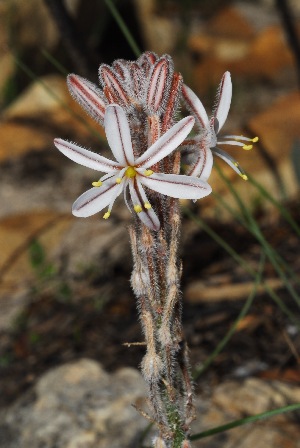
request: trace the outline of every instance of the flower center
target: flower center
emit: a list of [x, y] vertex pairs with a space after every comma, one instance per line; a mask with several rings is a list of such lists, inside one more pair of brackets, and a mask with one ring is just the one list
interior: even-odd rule
[[125, 174], [128, 178], [132, 178], [136, 176], [136, 171], [134, 167], [130, 166], [126, 169]]

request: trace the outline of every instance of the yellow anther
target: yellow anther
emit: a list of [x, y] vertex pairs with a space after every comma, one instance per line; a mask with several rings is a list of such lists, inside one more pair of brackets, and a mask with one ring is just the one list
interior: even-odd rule
[[146, 202], [145, 204], [144, 202], [144, 207], [147, 209], [151, 209], [152, 207], [150, 203]]
[[234, 164], [237, 168], [239, 165], [239, 163], [238, 162], [234, 162]]
[[116, 178], [116, 183], [119, 184], [121, 183], [122, 179], [123, 178]]
[[103, 184], [102, 183], [101, 181], [95, 181], [97, 182], [92, 182], [92, 185], [95, 187], [99, 187]]
[[128, 178], [132, 178], [136, 176], [136, 171], [134, 167], [130, 166], [129, 166], [126, 171], [125, 174]]
[[259, 137], [257, 136], [253, 138], [252, 141], [253, 142], [255, 143], [259, 141]]
[[149, 169], [150, 170], [145, 170], [144, 175], [149, 176], [153, 174], [153, 171]]
[[139, 205], [135, 205], [134, 208], [135, 212], [138, 213], [142, 212], [142, 207]]
[[248, 176], [245, 174], [242, 174], [240, 175], [245, 181], [248, 180]]
[[253, 147], [253, 145], [244, 145], [243, 148], [245, 150], [251, 150]]
[[108, 219], [109, 218], [111, 213], [110, 212], [106, 212], [103, 217], [104, 219]]

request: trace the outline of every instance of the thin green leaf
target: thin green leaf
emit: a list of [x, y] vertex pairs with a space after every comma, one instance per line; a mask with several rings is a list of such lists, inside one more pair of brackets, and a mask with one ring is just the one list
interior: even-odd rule
[[240, 321], [248, 312], [252, 304], [257, 292], [258, 287], [262, 280], [262, 276], [263, 270], [265, 263], [265, 256], [266, 255], [262, 254], [260, 263], [258, 271], [255, 278], [255, 282], [252, 290], [248, 297], [237, 318], [225, 336], [220, 342], [215, 349], [206, 360], [201, 367], [195, 370], [193, 376], [194, 380], [197, 380], [202, 373], [208, 368], [213, 361], [224, 348], [234, 334], [238, 325]]
[[270, 418], [283, 413], [295, 411], [300, 410], [300, 403], [290, 405], [261, 413], [241, 419], [233, 421], [227, 424], [222, 425], [212, 429], [196, 434], [190, 437], [190, 440], [197, 440], [201, 439], [223, 432], [227, 431], [236, 427], [255, 422], [266, 418]]
[[129, 29], [121, 16], [115, 6], [112, 0], [105, 0], [105, 2], [114, 18], [119, 26], [132, 50], [136, 56], [136, 57], [140, 57], [141, 51], [138, 46]]
[[45, 49], [43, 48], [41, 48], [41, 52], [44, 57], [61, 73], [65, 76], [67, 76], [70, 72], [70, 70], [68, 70], [54, 57]]
[[291, 226], [298, 236], [300, 237], [300, 228], [287, 209], [269, 193], [268, 192], [261, 184], [254, 179], [251, 175], [247, 174], [249, 183], [253, 185], [260, 193], [260, 194], [276, 207], [284, 218]]
[[274, 250], [264, 237], [261, 231], [251, 213], [249, 209], [246, 207], [237, 191], [229, 180], [225, 175], [216, 163], [216, 168], [221, 178], [225, 182], [245, 218], [245, 220], [248, 224], [252, 234], [257, 238], [273, 266], [284, 283], [287, 289], [299, 307], [300, 305], [300, 298], [298, 294], [292, 285], [290, 279], [288, 279], [280, 265], [285, 265], [284, 261]]
[[[222, 238], [207, 225], [204, 220], [199, 217], [194, 215], [187, 207], [182, 207], [183, 212], [192, 219], [233, 258], [237, 264], [241, 266], [255, 279], [256, 273], [252, 268], [231, 246]], [[294, 316], [293, 312], [289, 310], [285, 304], [271, 287], [267, 283], [263, 281], [262, 284], [265, 290], [269, 295], [279, 307], [283, 313], [285, 313], [294, 324], [300, 329], [300, 323]]]

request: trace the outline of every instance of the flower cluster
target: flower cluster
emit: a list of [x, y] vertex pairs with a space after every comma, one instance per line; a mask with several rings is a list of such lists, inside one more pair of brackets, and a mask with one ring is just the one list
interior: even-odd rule
[[[133, 214], [134, 222], [129, 229], [134, 265], [130, 283], [136, 296], [145, 342], [145, 354], [141, 366], [148, 389], [150, 415], [140, 412], [158, 426], [159, 434], [153, 443], [155, 448], [171, 446], [190, 447], [188, 438], [191, 423], [195, 417], [193, 402], [193, 388], [189, 365], [188, 346], [183, 334], [181, 314], [182, 298], [180, 291], [181, 264], [178, 258], [178, 250], [180, 234], [180, 216], [178, 199], [183, 198], [196, 200], [207, 196], [212, 190], [207, 180], [211, 172], [214, 154], [226, 160], [242, 177], [247, 178], [236, 161], [216, 146], [223, 143], [239, 145], [249, 150], [252, 146], [245, 137], [226, 136], [220, 141], [217, 136], [225, 121], [230, 107], [232, 89], [230, 76], [228, 72], [223, 76], [212, 116], [209, 120], [200, 99], [183, 82], [181, 74], [175, 72], [171, 58], [167, 55], [160, 57], [148, 51], [136, 61], [117, 60], [110, 66], [102, 64], [99, 69], [100, 88], [79, 76], [72, 74], [68, 76], [68, 87], [73, 97], [105, 130], [107, 140], [115, 160], [110, 159], [70, 142], [55, 138], [55, 145], [62, 153], [75, 162], [104, 174], [92, 183], [93, 187], [84, 193], [73, 203], [74, 216], [87, 217], [107, 208], [102, 218], [109, 218], [115, 199], [123, 193], [126, 205]], [[184, 102], [191, 115], [178, 121], [176, 117], [180, 102]], [[190, 163], [185, 174], [180, 173], [182, 153]], [[198, 132], [190, 135], [195, 124]]]
[[199, 133], [195, 138], [187, 140], [184, 143], [188, 155], [192, 155], [192, 161], [188, 170], [188, 174], [192, 176], [200, 176], [203, 180], [207, 180], [211, 172], [213, 161], [213, 154], [221, 158], [230, 166], [245, 180], [247, 180], [247, 176], [240, 166], [238, 162], [223, 150], [217, 147], [217, 145], [234, 145], [242, 147], [245, 150], [250, 150], [254, 146], [250, 143], [256, 143], [258, 140], [258, 136], [251, 139], [243, 136], [231, 135], [224, 135], [220, 141], [218, 135], [226, 120], [228, 115], [232, 96], [232, 86], [231, 77], [229, 72], [225, 72], [221, 80], [217, 93], [215, 104], [210, 120], [200, 100], [190, 88], [184, 84], [182, 88], [182, 97], [187, 108], [195, 118]]
[[[217, 135], [225, 121], [229, 110], [232, 90], [229, 72], [224, 74], [218, 93], [217, 103], [210, 121], [201, 102], [188, 86], [183, 84], [181, 75], [175, 72], [171, 58], [167, 55], [160, 57], [150, 52], [146, 52], [136, 62], [116, 60], [111, 67], [103, 63], [99, 69], [99, 78], [102, 89], [78, 75], [68, 75], [68, 87], [73, 97], [100, 125], [104, 126], [108, 143], [115, 158], [113, 161], [70, 142], [60, 139], [55, 139], [54, 143], [61, 152], [75, 162], [105, 174], [92, 184], [92, 188], [81, 195], [74, 203], [72, 211], [75, 216], [84, 217], [90, 216], [108, 207], [103, 216], [104, 220], [109, 217], [116, 198], [123, 192], [125, 202], [130, 211], [134, 211], [143, 223], [152, 230], [159, 230], [160, 221], [148, 195], [156, 202], [157, 193], [173, 198], [200, 199], [210, 194], [211, 188], [207, 182], [212, 168], [212, 153], [224, 159], [246, 180], [246, 175], [240, 168], [237, 162], [215, 145], [224, 143], [239, 145], [249, 150], [251, 146], [240, 142], [251, 140], [244, 137], [226, 136], [224, 141], [217, 141]], [[180, 147], [193, 156], [187, 175], [179, 174], [179, 160], [174, 155]], [[174, 124], [174, 116], [181, 98], [193, 116], [188, 116]], [[187, 138], [195, 123], [199, 129], [199, 134], [193, 138]]]

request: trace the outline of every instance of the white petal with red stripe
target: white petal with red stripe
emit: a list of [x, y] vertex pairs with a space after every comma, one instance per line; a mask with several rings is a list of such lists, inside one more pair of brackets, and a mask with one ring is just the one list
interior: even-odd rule
[[106, 105], [104, 98], [103, 92], [94, 84], [86, 79], [74, 74], [70, 74], [67, 78], [67, 84], [70, 92], [73, 97], [86, 111], [89, 115], [99, 123], [103, 125], [103, 123]]
[[121, 194], [120, 185], [116, 183], [116, 176], [105, 181], [102, 186], [93, 188], [87, 191], [80, 196], [74, 203], [72, 208], [72, 212], [74, 216], [81, 217], [87, 217], [95, 214], [103, 209], [110, 204], [110, 203], [115, 197], [117, 191], [118, 189]]
[[129, 181], [129, 187], [131, 199], [134, 207], [138, 207], [141, 209], [137, 213], [138, 216], [145, 225], [149, 228], [157, 231], [160, 227], [160, 223], [158, 218], [154, 211], [150, 207], [150, 209], [145, 208], [145, 204], [149, 204], [147, 198], [142, 186], [137, 179]]
[[154, 173], [150, 176], [144, 176], [140, 170], [138, 170], [139, 174], [139, 179], [141, 183], [151, 189], [160, 193], [174, 198], [185, 199], [199, 199], [204, 197], [211, 193], [211, 188], [208, 183], [198, 178], [190, 176], [158, 173]]
[[105, 114], [104, 123], [106, 136], [110, 147], [117, 161], [124, 166], [134, 165], [134, 158], [132, 145], [129, 125], [127, 119], [126, 115], [123, 109], [119, 105], [113, 104], [107, 107]]
[[161, 160], [167, 156], [179, 146], [190, 132], [193, 126], [195, 121], [193, 117], [189, 116], [181, 120], [177, 123], [157, 140], [154, 144], [149, 147], [146, 152], [135, 161], [135, 165], [140, 168], [149, 167], [153, 165]]
[[187, 86], [183, 83], [182, 90], [182, 94], [187, 106], [188, 110], [195, 115], [197, 124], [202, 128], [206, 129], [209, 125], [209, 119], [202, 103], [195, 93]]
[[55, 147], [66, 156], [73, 161], [84, 166], [92, 169], [98, 171], [108, 173], [112, 171], [117, 171], [121, 169], [121, 165], [117, 163], [95, 153], [70, 142], [58, 138], [54, 140]]
[[223, 76], [218, 89], [217, 98], [217, 102], [216, 107], [214, 111], [214, 117], [216, 117], [218, 121], [218, 128], [217, 133], [222, 128], [227, 118], [230, 107], [232, 95], [232, 85], [230, 73], [226, 71]]

